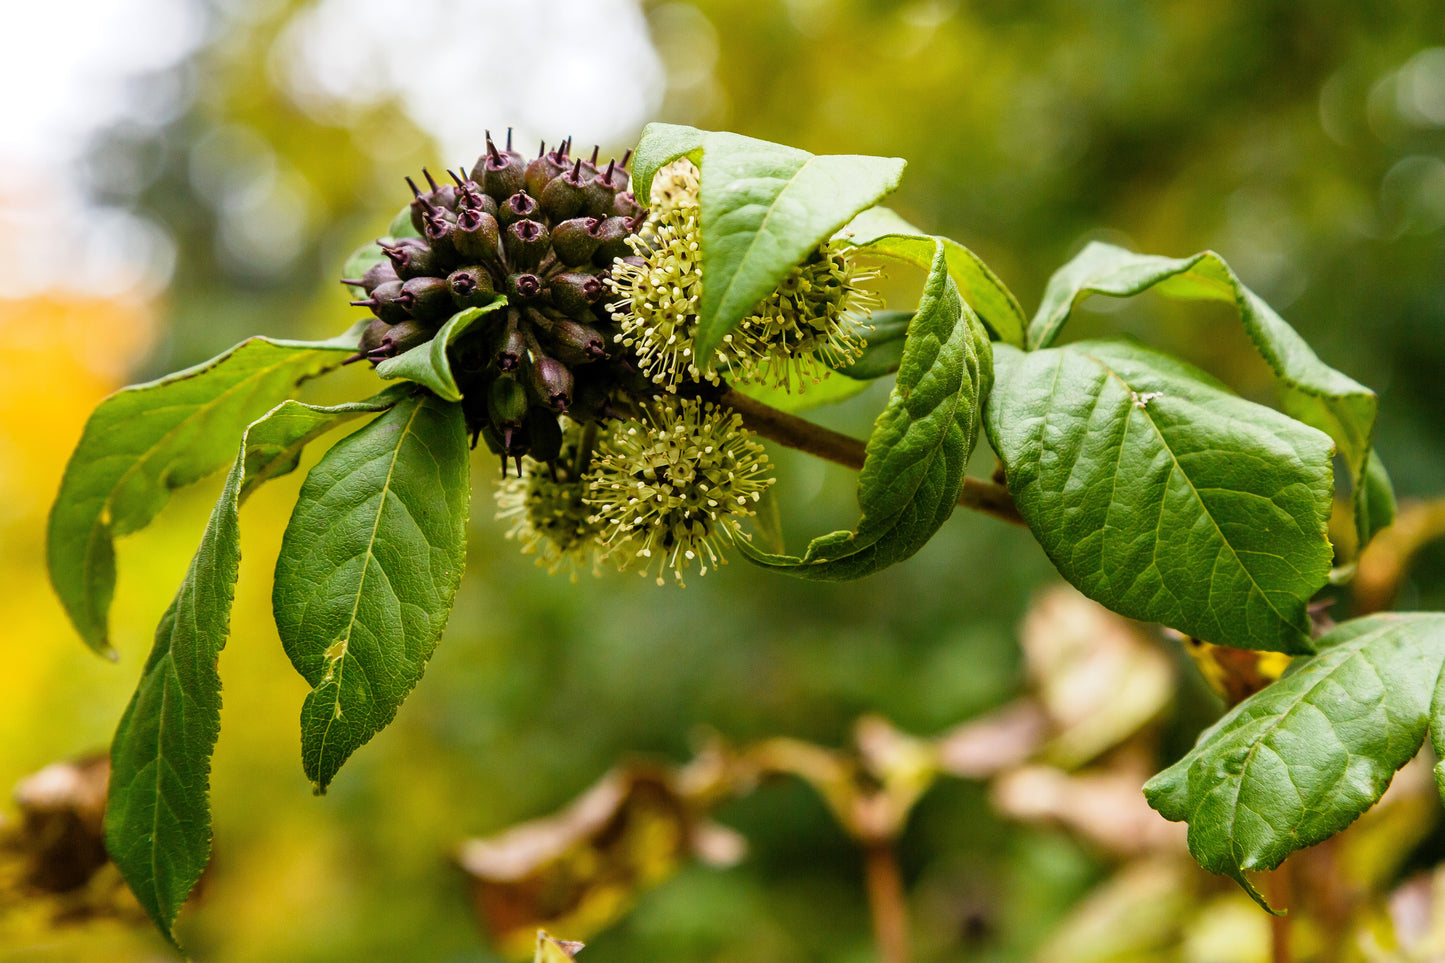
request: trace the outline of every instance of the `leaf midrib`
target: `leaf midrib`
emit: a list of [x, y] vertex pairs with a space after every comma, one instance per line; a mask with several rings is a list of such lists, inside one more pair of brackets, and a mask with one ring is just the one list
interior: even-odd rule
[[[1209, 520], [1217, 535], [1259, 596], [1283, 624], [1299, 630], [1276, 606], [1274, 602], [1258, 583], [1251, 570], [1246, 566], [1233, 545], [1225, 535], [1200, 494], [1199, 490], [1183, 467], [1155, 421], [1150, 417], [1147, 405], [1139, 412], [1154, 431], [1163, 450], [1168, 453], [1174, 469], [1186, 483], [1200, 509]], [[1094, 362], [1128, 391], [1132, 393], [1134, 390], [1127, 380], [1096, 355], [1076, 348], [1080, 354]], [[1132, 417], [1134, 408], [1125, 411], [1126, 421]], [[1122, 445], [1119, 450], [1119, 462], [1123, 458]], [[1119, 469], [1119, 464], [1116, 460], [1115, 474]], [[1155, 539], [1157, 544], [1158, 536], [1156, 528]]]
[[[960, 405], [964, 384], [969, 381], [967, 366], [970, 343], [965, 343], [962, 348], [964, 356], [961, 360], [960, 390], [949, 393], [948, 400], [932, 409], [934, 411], [947, 406], [947, 427], [937, 435], [935, 442], [926, 449], [926, 454], [921, 460], [924, 464], [924, 475], [930, 470], [951, 433], [956, 431], [967, 434], [956, 420], [956, 413]], [[909, 496], [902, 509], [892, 515], [890, 524], [873, 540], [848, 555], [855, 555], [875, 545], [886, 534], [897, 527], [904, 513], [908, 508], [916, 503], [918, 490], [923, 487], [923, 480], [909, 492]], [[952, 279], [947, 270], [946, 253], [942, 249], [942, 245], [935, 242], [935, 261], [941, 256], [944, 260], [944, 290], [935, 299], [940, 302], [946, 291], [946, 285]], [[968, 335], [967, 322], [960, 293], [960, 310], [959, 315], [953, 327], [964, 326], [966, 339]], [[904, 430], [904, 436], [908, 435], [908, 429], [919, 423], [923, 419], [915, 419], [910, 416], [908, 425]], [[868, 516], [865, 508], [858, 523], [860, 528]], [[940, 344], [947, 344], [948, 338], [940, 338]], [[917, 381], [912, 387], [917, 387]]]
[[330, 729], [336, 720], [341, 697], [343, 673], [346, 661], [350, 656], [349, 647], [350, 639], [355, 626], [360, 602], [367, 583], [370, 563], [374, 558], [374, 547], [380, 523], [391, 488], [391, 483], [400, 452], [412, 430], [412, 426], [427, 401], [423, 399], [416, 404], [399, 434], [397, 443], [393, 450], [386, 477], [380, 490], [373, 526], [367, 541], [365, 555], [353, 602], [353, 608], [348, 619], [345, 635], [337, 641], [346, 645], [338, 661], [335, 680], [336, 703], [323, 731], [317, 747], [318, 775], [322, 772], [322, 762], [325, 757], [325, 748]]
[[[1353, 642], [1353, 651], [1345, 653], [1339, 661], [1288, 704], [1288, 708], [1274, 716], [1263, 732], [1252, 743], [1241, 766], [1231, 806], [1228, 837], [1230, 841], [1230, 854], [1242, 871], [1239, 844], [1235, 832], [1239, 807], [1239, 797], [1242, 793], [1248, 772], [1260, 747], [1274, 735], [1284, 723], [1306, 700], [1314, 692], [1348, 664], [1350, 658], [1361, 654], [1365, 647], [1396, 626], [1387, 623], [1376, 630], [1361, 635], [1328, 651], [1332, 653], [1337, 652]], [[1192, 822], [1206, 798], [1206, 793], [1189, 811], [1188, 821]]]
[[743, 273], [743, 268], [747, 266], [757, 246], [757, 238], [767, 233], [768, 224], [784, 196], [807, 168], [816, 159], [816, 155], [809, 155], [808, 159], [787, 179], [768, 205], [756, 231], [752, 232], [752, 239], [744, 250], [738, 264], [738, 269], [732, 273], [726, 286], [719, 296], [718, 303], [719, 307], [728, 300]]
[[[309, 355], [322, 353], [314, 349], [304, 355], [292, 355], [253, 373], [215, 396], [204, 405], [194, 406], [191, 413], [178, 422], [138, 457], [131, 464], [113, 483], [91, 525], [83, 560], [84, 585], [89, 586], [93, 580], [94, 553], [99, 531], [110, 529], [112, 525], [99, 522], [110, 513], [115, 495], [129, 478], [166, 443], [187, 426], [202, 412], [211, 410], [244, 386], [251, 386], [256, 380], [272, 374], [290, 364], [309, 359]], [[196, 373], [195, 377], [216, 369], [224, 361], [239, 353], [239, 349], [225, 356], [215, 365]], [[92, 609], [93, 600], [87, 588], [86, 595], [87, 609]], [[92, 619], [100, 615], [91, 610]]]

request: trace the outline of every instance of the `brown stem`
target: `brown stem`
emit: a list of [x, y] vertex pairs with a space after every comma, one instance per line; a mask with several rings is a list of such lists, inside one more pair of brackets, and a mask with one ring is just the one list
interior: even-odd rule
[[[862, 441], [773, 408], [728, 388], [720, 400], [739, 413], [745, 426], [757, 434], [786, 446], [856, 470], [862, 470], [867, 447]], [[1026, 526], [1005, 486], [967, 476], [958, 502], [960, 506], [984, 513], [1015, 525]]]
[[908, 930], [908, 915], [900, 871], [892, 842], [887, 840], [877, 840], [867, 844], [865, 851], [865, 873], [876, 944], [879, 952], [880, 963], [907, 963], [911, 958]]
[[[1293, 963], [1291, 917], [1287, 915], [1270, 916], [1271, 934], [1271, 963]], [[1276, 909], [1290, 910], [1292, 899], [1291, 865], [1287, 862], [1282, 864], [1269, 875], [1268, 882], [1270, 901]]]

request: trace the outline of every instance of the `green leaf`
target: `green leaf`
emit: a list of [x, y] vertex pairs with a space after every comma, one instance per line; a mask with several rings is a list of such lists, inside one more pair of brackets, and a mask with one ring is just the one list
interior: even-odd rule
[[1437, 730], [1440, 710], [1438, 679], [1445, 656], [1445, 616], [1432, 614], [1378, 615], [1344, 623], [1317, 640], [1318, 654], [1296, 662], [1282, 679], [1240, 703], [1202, 734], [1191, 753], [1149, 781], [1144, 790], [1150, 804], [1169, 820], [1189, 822], [1189, 850], [1204, 868], [1233, 877], [1262, 905], [1269, 907], [1244, 875], [1246, 871], [1272, 869], [1293, 852], [1323, 841], [1346, 827], [1380, 798], [1397, 770], [1417, 753], [1425, 736], [1434, 695]]
[[952, 239], [924, 233], [891, 210], [881, 207], [863, 211], [837, 235], [855, 244], [869, 247], [869, 253], [891, 257], [928, 270], [936, 247], [941, 245], [945, 251], [949, 271], [964, 298], [998, 339], [1017, 347], [1023, 347], [1025, 340], [1025, 315], [1015, 296], [980, 258], [970, 250]]
[[398, 356], [383, 361], [375, 370], [380, 377], [387, 379], [406, 379], [421, 384], [446, 401], [461, 401], [462, 395], [449, 364], [448, 348], [480, 318], [503, 307], [506, 303], [505, 298], [500, 298], [487, 306], [465, 309], [452, 316], [430, 341], [413, 348]]
[[[1375, 393], [1320, 361], [1309, 346], [1278, 313], [1238, 280], [1231, 268], [1214, 252], [1206, 251], [1181, 260], [1135, 253], [1096, 241], [1053, 275], [1028, 332], [1029, 348], [1046, 348], [1051, 344], [1076, 304], [1092, 293], [1126, 298], [1150, 289], [1179, 299], [1221, 301], [1234, 305], [1253, 344], [1274, 372], [1279, 383], [1283, 410], [1293, 417], [1323, 431], [1333, 438], [1349, 469], [1352, 485], [1357, 494], [1368, 483], [1365, 475], [1378, 403]], [[1361, 528], [1361, 546], [1367, 540]]]
[[217, 661], [226, 641], [239, 562], [239, 506], [260, 482], [292, 472], [306, 443], [348, 420], [387, 409], [400, 395], [396, 388], [368, 401], [324, 409], [286, 400], [243, 432], [240, 448], [184, 581], [158, 627], [153, 648], [113, 740], [105, 824], [107, 847], [113, 861], [152, 920], [173, 943], [172, 922], [209, 861], [211, 833], [208, 799], [210, 759], [219, 731], [221, 698]]
[[644, 131], [634, 168], [636, 193], [646, 204], [653, 176], [661, 166], [684, 155], [693, 159], [701, 169], [700, 222], [703, 280], [695, 354], [708, 358], [726, 335], [813, 250], [857, 214], [897, 186], [905, 163], [902, 159], [849, 155], [819, 155], [727, 132], [704, 132], [674, 125], [650, 124]]
[[922, 547], [952, 513], [963, 485], [965, 468], [977, 436], [982, 402], [992, 382], [990, 342], [979, 320], [962, 300], [948, 272], [945, 252], [938, 248], [904, 350], [903, 360], [887, 405], [875, 423], [860, 476], [858, 496], [862, 515], [856, 531], [839, 531], [814, 539], [802, 558], [764, 553], [742, 541], [739, 549], [755, 563], [805, 578], [831, 580], [858, 578], [905, 559]]
[[1362, 483], [1356, 492], [1355, 499], [1356, 522], [1360, 537], [1357, 553], [1373, 538], [1376, 533], [1394, 522], [1397, 510], [1396, 497], [1390, 477], [1378, 455], [1372, 450], [1369, 454]]
[[1060, 572], [1083, 593], [1125, 616], [1165, 624], [1211, 642], [1245, 648], [1298, 652], [1309, 651], [1308, 599], [1328, 580], [1332, 554], [1326, 531], [1332, 497], [1331, 444], [1325, 435], [1270, 409], [1238, 398], [1201, 371], [1161, 353], [1124, 341], [1092, 341], [1026, 353], [1004, 346], [995, 355], [997, 384], [985, 408], [985, 425], [1019, 511]]
[[655, 176], [661, 168], [678, 159], [687, 157], [700, 167], [707, 132], [689, 126], [650, 122], [645, 128], [636, 148], [632, 164], [632, 190], [639, 204], [646, 208], [651, 204], [650, 191]]
[[388, 229], [389, 240], [411, 237], [415, 238], [421, 236], [411, 220], [411, 204], [406, 204], [390, 221]]
[[886, 376], [897, 371], [901, 364], [908, 328], [914, 312], [910, 311], [879, 311], [873, 313], [858, 333], [865, 345], [861, 356], [847, 365], [835, 369], [840, 373], [850, 378], [866, 381]]
[[287, 528], [276, 567], [273, 601], [276, 622], [287, 656], [312, 689], [304, 701], [301, 717], [303, 766], [318, 791], [322, 793], [345, 759], [391, 721], [403, 700], [418, 681], [444, 627], [463, 569], [469, 497], [468, 450], [462, 407], [420, 392], [334, 446], [309, 473]]
[[1445, 662], [1442, 662], [1442, 668], [1436, 683], [1431, 705], [1429, 728], [1429, 734], [1432, 748], [1437, 759], [1434, 772], [1437, 789], [1443, 803], [1445, 803]]
[[50, 578], [65, 610], [86, 644], [114, 658], [108, 639], [107, 617], [115, 582], [113, 539], [145, 527], [165, 505], [172, 490], [195, 482], [228, 463], [234, 452], [234, 444], [244, 427], [290, 395], [301, 382], [338, 366], [346, 355], [356, 350], [359, 328], [328, 342], [298, 342], [253, 338], [204, 363], [149, 383], [128, 387], [106, 398], [92, 414], [67, 466], [49, 521], [47, 547]]

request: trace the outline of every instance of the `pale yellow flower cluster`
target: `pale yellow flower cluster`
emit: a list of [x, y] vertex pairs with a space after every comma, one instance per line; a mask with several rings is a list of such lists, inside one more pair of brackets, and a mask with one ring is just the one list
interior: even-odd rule
[[[772, 480], [765, 448], [743, 427], [739, 415], [700, 399], [663, 395], [638, 419], [613, 423], [582, 442], [585, 429], [569, 424], [563, 454], [551, 466], [526, 459], [518, 476], [506, 480], [497, 491], [500, 517], [513, 519], [510, 535], [551, 572], [588, 568], [598, 572], [603, 562], [654, 577], [660, 586], [670, 568], [679, 584], [695, 563], [701, 576], [726, 560], [721, 552], [741, 536], [740, 521], [750, 515]], [[577, 460], [579, 451], [591, 452], [585, 462]]]
[[622, 329], [616, 340], [636, 352], [644, 371], [655, 383], [671, 391], [688, 382], [718, 383], [724, 376], [736, 382], [763, 382], [801, 391], [822, 379], [830, 369], [858, 358], [863, 346], [858, 334], [869, 314], [883, 306], [880, 298], [862, 285], [879, 277], [878, 269], [857, 265], [847, 244], [826, 241], [798, 266], [723, 341], [710, 358], [698, 359], [694, 351], [702, 284], [702, 265], [698, 171], [686, 158], [661, 169], [653, 180], [649, 215], [640, 232], [627, 240], [635, 256], [617, 261], [606, 283], [617, 299], [608, 306], [613, 319]]

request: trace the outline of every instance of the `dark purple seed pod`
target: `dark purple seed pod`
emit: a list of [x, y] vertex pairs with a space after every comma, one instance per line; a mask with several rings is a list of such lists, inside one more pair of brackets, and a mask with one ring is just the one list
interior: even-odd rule
[[454, 210], [457, 202], [455, 190], [451, 185], [440, 185], [424, 167], [423, 172], [430, 189], [422, 192], [410, 176], [405, 179], [413, 194], [413, 200], [411, 204], [411, 220], [414, 228], [420, 233], [424, 233], [426, 217], [436, 209]]
[[435, 324], [449, 317], [455, 310], [447, 281], [441, 278], [431, 277], [419, 277], [405, 281], [396, 302], [403, 305], [414, 319], [425, 324]]
[[375, 363], [403, 353], [431, 340], [434, 334], [434, 330], [413, 320], [406, 320], [391, 326], [386, 332], [377, 348], [367, 356]]
[[507, 226], [519, 220], [532, 218], [538, 214], [539, 210], [538, 202], [531, 195], [519, 191], [509, 197], [499, 205], [498, 214], [498, 220], [503, 226]]
[[605, 359], [607, 355], [605, 340], [602, 334], [594, 328], [569, 319], [562, 319], [553, 322], [547, 333], [555, 353], [559, 359], [568, 364], [581, 365]]
[[596, 233], [600, 244], [593, 256], [593, 263], [602, 267], [610, 266], [613, 260], [619, 257], [625, 257], [634, 253], [625, 241], [633, 232], [632, 222], [623, 217], [615, 216], [602, 221]]
[[[586, 213], [596, 217], [606, 217], [612, 215], [619, 188], [612, 185], [615, 173], [615, 161], [609, 163], [608, 168], [587, 181], [584, 186]], [[624, 175], [624, 187], [626, 179]]]
[[381, 284], [391, 281], [396, 281], [400, 280], [390, 259], [378, 262], [366, 271], [360, 279], [342, 279], [342, 283], [350, 286], [361, 287], [369, 295]]
[[503, 375], [492, 382], [487, 394], [487, 408], [491, 423], [499, 428], [520, 428], [525, 420], [530, 404], [525, 387], [511, 375]]
[[543, 462], [552, 462], [559, 456], [563, 440], [563, 434], [557, 416], [553, 411], [543, 408], [534, 407], [528, 412], [525, 425], [529, 444], [529, 453], [533, 459]]
[[526, 163], [521, 155], [509, 149], [499, 152], [488, 133], [486, 138], [487, 152], [481, 156], [470, 172], [470, 179], [481, 184], [485, 192], [497, 198], [507, 197], [522, 189]]
[[398, 277], [404, 280], [437, 273], [437, 259], [431, 247], [426, 241], [415, 238], [402, 238], [389, 245], [381, 245], [382, 250], [390, 260]]
[[559, 274], [551, 278], [548, 284], [553, 305], [574, 318], [585, 321], [593, 319], [593, 306], [599, 302], [605, 291], [602, 281], [594, 274], [577, 272]]
[[531, 301], [540, 297], [545, 289], [542, 281], [537, 275], [530, 273], [516, 273], [508, 276], [506, 286], [506, 292], [509, 297], [519, 302]]
[[478, 209], [467, 209], [460, 213], [451, 238], [453, 246], [459, 256], [465, 261], [478, 261], [489, 264], [498, 262], [500, 255], [500, 227], [494, 215]]
[[484, 267], [477, 264], [456, 269], [447, 279], [447, 286], [454, 304], [457, 308], [480, 307], [492, 303], [496, 298], [494, 282], [490, 272]]
[[357, 361], [370, 359], [370, 355], [379, 348], [392, 325], [380, 318], [374, 318], [363, 332], [359, 341], [357, 353], [345, 360], [342, 364], [348, 364]]
[[580, 160], [580, 170], [583, 176], [589, 179], [594, 176], [599, 172], [599, 168], [598, 161], [600, 153], [600, 145], [595, 145], [589, 158]]
[[601, 223], [597, 218], [571, 218], [555, 225], [550, 233], [553, 249], [564, 265], [575, 266], [588, 264], [601, 242], [600, 237], [594, 236], [592, 232], [600, 230]]
[[554, 223], [581, 215], [587, 208], [586, 176], [581, 170], [581, 162], [577, 160], [571, 170], [556, 177], [547, 183], [540, 196], [539, 202], [543, 212]]
[[496, 354], [496, 365], [501, 372], [510, 372], [518, 369], [527, 349], [525, 334], [520, 330], [520, 312], [510, 309], [507, 313], [507, 322], [503, 328]]
[[572, 417], [576, 418], [583, 417], [599, 420], [618, 416], [610, 403], [611, 379], [595, 377], [591, 374], [601, 369], [584, 367], [574, 374], [574, 393]]
[[617, 194], [614, 199], [612, 214], [630, 219], [639, 217], [644, 213], [644, 209], [638, 203], [631, 191], [622, 191]]
[[469, 179], [464, 179], [458, 173], [448, 171], [455, 182], [456, 210], [459, 212], [467, 210], [484, 210], [495, 215], [496, 209], [496, 201], [482, 190], [481, 184]]
[[557, 151], [543, 153], [528, 163], [524, 175], [524, 188], [531, 195], [540, 197], [549, 181], [567, 171], [567, 166]]
[[478, 436], [485, 441], [488, 449], [494, 454], [501, 456], [502, 475], [506, 478], [508, 463], [507, 459], [508, 449], [506, 442], [499, 431], [489, 423], [481, 424], [480, 430], [474, 432], [472, 448], [476, 448], [476, 440]]
[[351, 305], [368, 307], [377, 318], [387, 323], [392, 324], [407, 320], [410, 316], [408, 311], [399, 299], [403, 286], [402, 281], [389, 281], [377, 286], [366, 299], [352, 301]]
[[536, 267], [550, 248], [550, 238], [546, 226], [539, 221], [524, 219], [510, 225], [503, 237], [503, 246], [509, 265], [514, 269], [532, 269]]
[[565, 412], [570, 404], [573, 381], [572, 375], [567, 366], [555, 359], [538, 354], [527, 368], [529, 386], [539, 402], [556, 412]]
[[438, 266], [445, 265], [452, 266], [462, 259], [454, 244], [452, 237], [458, 218], [453, 212], [440, 208], [435, 208], [426, 218], [423, 232], [424, 236], [432, 248]]

